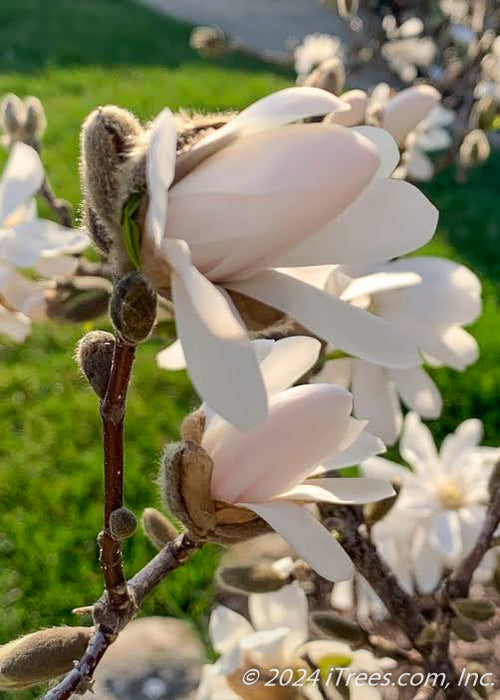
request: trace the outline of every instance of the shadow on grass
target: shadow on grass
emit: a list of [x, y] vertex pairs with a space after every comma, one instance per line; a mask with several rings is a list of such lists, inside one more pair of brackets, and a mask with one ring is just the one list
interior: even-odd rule
[[478, 168], [471, 173], [466, 183], [460, 184], [455, 182], [453, 169], [444, 172], [425, 188], [426, 193], [441, 212], [439, 229], [448, 242], [456, 250], [457, 254], [479, 274], [487, 277], [494, 286], [497, 298], [500, 297], [500, 204], [497, 184], [500, 179], [500, 153], [495, 153], [485, 165]]
[[[190, 25], [166, 17], [131, 0], [52, 0], [45, 2], [38, 0], [16, 0], [16, 3], [0, 2], [0, 72], [18, 72], [31, 73], [52, 67], [70, 67], [90, 65], [109, 67], [124, 65], [175, 67], [187, 62], [194, 63], [204, 61], [189, 46]], [[215, 63], [226, 69], [244, 69], [251, 72], [262, 72], [262, 64], [257, 60], [237, 53], [219, 58]], [[286, 69], [270, 65], [268, 70], [279, 75], [287, 75]]]

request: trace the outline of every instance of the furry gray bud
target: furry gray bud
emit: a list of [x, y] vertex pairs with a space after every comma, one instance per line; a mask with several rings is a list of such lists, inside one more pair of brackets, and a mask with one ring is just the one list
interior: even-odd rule
[[30, 96], [24, 100], [25, 110], [25, 115], [24, 130], [26, 135], [33, 138], [40, 139], [46, 129], [47, 123], [45, 112], [42, 103], [38, 97]]
[[290, 582], [288, 578], [274, 568], [269, 564], [261, 563], [248, 566], [239, 566], [223, 567], [217, 572], [217, 576], [219, 583], [223, 588], [240, 593], [259, 593], [274, 592], [279, 590], [286, 584]]
[[17, 95], [10, 93], [5, 96], [2, 101], [0, 107], [1, 123], [6, 135], [11, 139], [19, 138], [22, 131], [25, 119], [25, 105]]
[[164, 515], [154, 508], [146, 508], [143, 513], [141, 524], [146, 535], [155, 548], [160, 550], [177, 537], [178, 533], [175, 527]]
[[133, 271], [124, 276], [115, 286], [110, 300], [110, 314], [114, 327], [124, 340], [134, 345], [147, 340], [153, 329], [157, 313], [157, 297], [156, 292], [141, 272]]
[[109, 523], [111, 535], [115, 540], [123, 540], [132, 536], [135, 532], [137, 528], [137, 519], [133, 512], [123, 506], [113, 511], [111, 514]]
[[201, 26], [195, 28], [191, 34], [190, 39], [190, 46], [202, 56], [207, 57], [216, 57], [221, 55], [228, 50], [229, 44], [223, 30], [219, 26], [208, 27]]
[[77, 363], [98, 397], [104, 399], [109, 381], [115, 344], [115, 339], [112, 334], [104, 331], [91, 331], [82, 338], [77, 345], [75, 356]]

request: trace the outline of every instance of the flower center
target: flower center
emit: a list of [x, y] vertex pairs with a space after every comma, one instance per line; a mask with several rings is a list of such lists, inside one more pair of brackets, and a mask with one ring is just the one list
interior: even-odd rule
[[438, 493], [438, 497], [443, 508], [449, 510], [457, 510], [463, 506], [464, 502], [463, 492], [458, 483], [450, 480], [443, 483], [439, 488]]

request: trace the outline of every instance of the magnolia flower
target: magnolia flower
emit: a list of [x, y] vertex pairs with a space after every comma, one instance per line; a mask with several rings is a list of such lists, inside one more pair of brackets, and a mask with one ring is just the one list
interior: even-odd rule
[[403, 23], [399, 29], [394, 28], [388, 34], [390, 41], [382, 45], [382, 54], [388, 62], [390, 68], [405, 82], [412, 82], [417, 77], [419, 68], [429, 68], [435, 58], [437, 47], [432, 37], [421, 37], [424, 27], [422, 21], [414, 17]]
[[36, 150], [21, 142], [15, 142], [0, 182], [0, 299], [3, 305], [0, 311], [0, 332], [18, 341], [23, 340], [29, 332], [30, 319], [39, 320], [45, 317], [45, 301], [42, 285], [31, 280], [18, 272], [17, 268], [32, 268], [42, 277], [67, 276], [73, 274], [78, 260], [64, 253], [80, 252], [89, 242], [83, 232], [64, 228], [51, 221], [36, 218], [36, 204], [34, 198], [43, 183], [44, 175], [43, 167]]
[[351, 576], [352, 566], [350, 560], [338, 542], [313, 515], [310, 506], [316, 503], [356, 504], [380, 500], [394, 493], [391, 484], [371, 478], [331, 478], [321, 476], [325, 471], [359, 463], [367, 457], [383, 451], [383, 443], [364, 430], [366, 423], [350, 418], [351, 396], [344, 388], [328, 385], [304, 385], [287, 388], [301, 377], [316, 361], [320, 348], [319, 341], [298, 336], [277, 341], [261, 340], [254, 342], [269, 399], [269, 414], [264, 423], [252, 431], [242, 432], [204, 405], [207, 424], [200, 445], [212, 459], [211, 495], [214, 501], [227, 507], [250, 510], [269, 523], [312, 568], [328, 580], [342, 580]]
[[356, 613], [356, 617], [362, 625], [368, 624], [372, 621], [382, 621], [388, 616], [388, 612], [383, 602], [363, 576], [356, 572], [351, 580], [336, 583], [332, 591], [330, 599], [331, 604], [334, 608], [344, 612], [352, 611], [355, 607]]
[[[335, 268], [327, 280], [325, 287], [341, 298], [371, 311], [401, 328], [417, 345], [429, 363], [434, 366], [446, 366], [461, 371], [478, 359], [477, 341], [461, 327], [471, 323], [481, 314], [481, 286], [477, 277], [466, 267], [445, 259], [429, 256], [404, 259], [370, 267], [369, 274], [352, 277], [348, 268]], [[442, 409], [442, 401], [438, 388], [422, 367], [406, 369], [388, 369], [357, 359], [345, 357], [328, 361], [312, 381], [338, 383], [352, 391], [355, 417], [369, 420], [371, 430], [387, 444], [393, 444], [399, 435], [402, 424], [401, 402], [425, 418], [438, 418]]]
[[[500, 456], [500, 449], [478, 446], [482, 438], [482, 423], [476, 419], [465, 420], [454, 433], [446, 437], [438, 454], [429, 430], [412, 411], [406, 417], [400, 445], [401, 456], [411, 466], [412, 471], [380, 457], [370, 458], [361, 465], [365, 474], [401, 479], [402, 489], [395, 504], [388, 515], [373, 527], [372, 535], [377, 543], [402, 531], [405, 551], [411, 555], [412, 577], [420, 591], [427, 592], [435, 589], [446, 567], [454, 567], [471, 551], [482, 527], [488, 500], [488, 483], [494, 464]], [[486, 565], [492, 562], [482, 561]]]
[[497, 104], [500, 104], [500, 40], [497, 36], [492, 45], [491, 50], [483, 59], [481, 63], [481, 79], [477, 84], [474, 91], [474, 97], [480, 99], [486, 96], [491, 97], [495, 100]]
[[172, 297], [178, 334], [181, 339], [193, 385], [215, 410], [242, 429], [254, 428], [267, 414], [266, 395], [257, 362], [245, 328], [232, 302], [239, 299], [277, 309], [347, 352], [385, 366], [410, 367], [421, 362], [413, 344], [388, 323], [324, 292], [311, 282], [314, 273], [283, 268], [330, 263], [364, 263], [384, 260], [418, 248], [432, 236], [437, 222], [437, 211], [415, 187], [389, 178], [399, 159], [398, 149], [388, 134], [373, 128], [346, 129], [324, 124], [288, 124], [306, 117], [347, 108], [343, 102], [327, 92], [313, 88], [291, 88], [262, 99], [196, 144], [180, 161], [184, 169], [189, 162], [190, 171], [177, 182], [176, 137], [173, 115], [166, 109], [154, 123], [147, 158], [149, 205], [141, 251], [141, 268], [160, 292]]
[[451, 134], [446, 128], [455, 121], [455, 113], [451, 110], [445, 108], [440, 105], [436, 105], [425, 119], [419, 123], [409, 135], [405, 143], [405, 150], [399, 176], [408, 177], [413, 180], [424, 181], [430, 181], [434, 174], [434, 166], [431, 160], [426, 154], [426, 152], [443, 150], [450, 147], [452, 142]]
[[260, 594], [251, 594], [248, 598], [248, 603], [250, 622], [241, 615], [222, 605], [217, 606], [211, 614], [209, 624], [209, 636], [215, 651], [222, 655], [214, 665], [205, 665], [196, 700], [239, 699], [238, 689], [245, 690], [242, 677], [246, 669], [258, 668], [264, 671], [272, 668], [285, 669], [289, 668], [296, 669], [306, 667], [298, 652], [308, 637], [308, 607], [306, 595], [296, 582], [275, 592]]
[[315, 34], [307, 35], [299, 46], [294, 50], [295, 70], [297, 74], [297, 83], [300, 84], [317, 68], [325, 61], [332, 58], [337, 58], [342, 59], [343, 55], [343, 49], [341, 41], [336, 37], [326, 34], [317, 33]]

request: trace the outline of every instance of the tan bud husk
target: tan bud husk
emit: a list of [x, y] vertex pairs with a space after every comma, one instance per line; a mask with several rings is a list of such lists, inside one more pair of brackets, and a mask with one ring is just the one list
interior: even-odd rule
[[143, 512], [141, 523], [145, 534], [156, 549], [160, 550], [177, 537], [178, 533], [175, 527], [164, 515], [154, 508], [146, 508]]
[[491, 148], [487, 137], [485, 133], [482, 129], [475, 129], [466, 135], [459, 149], [459, 162], [465, 167], [472, 167], [484, 162], [489, 158], [491, 152]]
[[137, 528], [137, 519], [133, 512], [123, 506], [113, 511], [110, 516], [109, 524], [111, 536], [117, 540], [123, 540], [132, 536], [135, 532]]
[[460, 617], [454, 617], [451, 621], [451, 628], [454, 634], [460, 639], [464, 641], [471, 642], [475, 642], [478, 638], [478, 634], [475, 628], [471, 623]]
[[274, 592], [279, 590], [289, 582], [289, 577], [285, 576], [270, 565], [266, 563], [255, 563], [257, 564], [246, 566], [239, 566], [223, 567], [218, 570], [217, 575], [219, 584], [228, 590], [243, 593], [259, 593]]
[[343, 61], [338, 57], [332, 57], [322, 62], [304, 81], [302, 85], [307, 86], [321, 88], [338, 96], [341, 95], [344, 88], [346, 76]]
[[169, 511], [184, 524], [192, 537], [197, 540], [217, 542], [223, 544], [231, 544], [270, 531], [270, 527], [264, 521], [249, 510], [213, 500], [211, 494], [213, 463], [210, 457], [200, 445], [191, 440], [169, 445], [164, 449], [159, 476], [159, 485], [164, 502]]
[[150, 336], [156, 320], [157, 310], [157, 296], [155, 290], [140, 271], [132, 271], [123, 277], [114, 287], [110, 302], [110, 316], [116, 330], [126, 341], [134, 345], [143, 342]]
[[488, 489], [489, 493], [492, 498], [497, 494], [500, 487], [500, 461], [495, 463], [495, 464], [491, 473], [490, 478], [488, 484]]
[[495, 615], [495, 606], [491, 601], [484, 599], [459, 599], [454, 602], [452, 606], [457, 613], [470, 620], [478, 622], [483, 622], [488, 620]]
[[104, 331], [91, 331], [84, 336], [78, 343], [76, 349], [75, 358], [81, 370], [86, 377], [96, 394], [100, 399], [104, 399], [108, 385], [112, 362], [115, 344], [115, 339], [112, 334]]
[[27, 635], [0, 647], [0, 690], [14, 690], [26, 688], [36, 684], [46, 682], [65, 674], [73, 668], [74, 662], [79, 660], [83, 655], [93, 632], [93, 628], [85, 627], [58, 627], [44, 630]]
[[25, 112], [24, 131], [27, 137], [39, 140], [46, 129], [47, 123], [45, 112], [42, 103], [38, 97], [30, 96], [24, 100], [25, 108]]
[[398, 498], [401, 488], [401, 482], [397, 479], [392, 479], [391, 483], [396, 493], [392, 496], [375, 503], [365, 505], [363, 509], [364, 517], [366, 524], [371, 527], [384, 518], [385, 518], [392, 509]]
[[200, 444], [204, 433], [206, 421], [206, 417], [204, 413], [200, 408], [184, 418], [180, 430], [181, 436], [183, 440], [190, 440]]
[[225, 53], [229, 47], [229, 43], [223, 30], [217, 26], [201, 26], [195, 28], [192, 32], [189, 41], [191, 48], [195, 50], [201, 55], [205, 57], [216, 57]]
[[0, 105], [0, 117], [2, 126], [9, 140], [15, 140], [22, 136], [23, 127], [25, 119], [25, 106], [23, 102], [17, 95], [10, 93], [4, 97]]
[[354, 623], [348, 621], [338, 615], [333, 613], [320, 611], [312, 613], [311, 618], [316, 628], [324, 634], [331, 637], [354, 644], [361, 644], [367, 641], [367, 633], [360, 627]]

